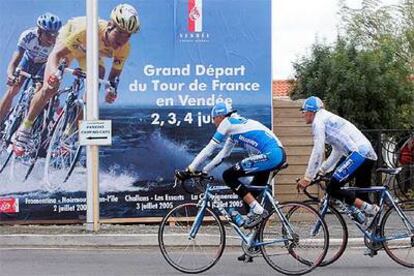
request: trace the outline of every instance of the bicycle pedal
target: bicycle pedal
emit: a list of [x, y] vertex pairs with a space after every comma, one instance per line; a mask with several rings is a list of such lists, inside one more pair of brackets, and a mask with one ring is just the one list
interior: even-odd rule
[[252, 263], [253, 261], [253, 257], [249, 256], [246, 256], [245, 260], [242, 262], [247, 263]]
[[241, 261], [245, 263], [249, 263], [253, 262], [253, 257], [249, 256], [245, 254], [242, 255], [238, 257], [237, 258], [238, 261]]
[[242, 254], [242, 255], [237, 257], [237, 260], [240, 261], [245, 261], [246, 257], [246, 254]]
[[375, 250], [369, 249], [365, 251], [364, 254], [366, 256], [368, 256], [372, 258], [376, 255], [378, 255], [378, 252]]
[[372, 258], [376, 255], [378, 255], [377, 251], [373, 251], [368, 255]]
[[249, 257], [251, 256], [248, 257], [242, 262], [247, 264], [248, 263], [252, 263], [253, 261], [253, 257]]

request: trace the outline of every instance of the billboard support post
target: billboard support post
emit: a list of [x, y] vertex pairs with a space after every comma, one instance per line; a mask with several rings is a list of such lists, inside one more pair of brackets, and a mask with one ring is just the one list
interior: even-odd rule
[[[98, 99], [98, 55], [99, 51], [98, 38], [98, 0], [87, 0], [86, 14], [87, 20], [87, 69], [86, 112], [86, 120], [99, 120]], [[98, 155], [99, 151], [98, 146], [94, 145], [87, 146], [87, 213], [86, 230], [97, 232], [99, 229], [99, 160]]]

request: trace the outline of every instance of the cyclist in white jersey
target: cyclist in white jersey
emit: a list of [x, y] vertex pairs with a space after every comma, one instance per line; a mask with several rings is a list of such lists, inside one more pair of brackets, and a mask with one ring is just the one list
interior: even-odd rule
[[[377, 205], [368, 203], [369, 201], [367, 194], [365, 193], [366, 198], [362, 199], [362, 194], [356, 198], [353, 192], [343, 191], [340, 189], [346, 182], [355, 177], [355, 184], [359, 187], [369, 187], [371, 180], [371, 170], [377, 158], [377, 156], [369, 140], [350, 122], [324, 109], [323, 102], [317, 97], [313, 96], [306, 99], [301, 109], [303, 113], [304, 119], [307, 124], [312, 124], [312, 132], [314, 145], [312, 151], [304, 177], [297, 183], [303, 188], [309, 185], [311, 180], [315, 178], [317, 174], [323, 175], [329, 172], [334, 171], [327, 188], [327, 193], [333, 197], [345, 202], [351, 206], [355, 206], [371, 216], [376, 213], [379, 209]], [[332, 151], [327, 160], [324, 161], [325, 149], [325, 143], [332, 146]]]
[[14, 97], [16, 96], [25, 80], [25, 77], [17, 77], [13, 75], [17, 67], [29, 74], [43, 76], [44, 68], [49, 55], [55, 43], [59, 30], [63, 24], [57, 15], [46, 13], [38, 17], [37, 22], [37, 27], [31, 28], [24, 31], [20, 36], [17, 45], [17, 50], [14, 52], [7, 69], [7, 90], [0, 104], [0, 123], [2, 123], [10, 107]]
[[230, 105], [225, 103], [218, 103], [213, 108], [211, 114], [213, 121], [217, 128], [216, 132], [208, 144], [195, 158], [185, 171], [178, 172], [177, 177], [184, 179], [191, 173], [195, 173], [200, 166], [219, 146], [222, 142], [226, 142], [221, 150], [208, 164], [203, 167], [202, 172], [207, 174], [221, 163], [231, 152], [235, 145], [241, 146], [248, 151], [249, 156], [223, 172], [223, 179], [226, 184], [249, 205], [250, 209], [247, 220], [244, 225], [245, 228], [251, 228], [260, 223], [262, 219], [268, 216], [268, 212], [256, 200], [252, 193], [248, 192], [242, 183], [238, 178], [249, 176], [253, 176], [252, 185], [266, 185], [270, 172], [278, 168], [284, 164], [286, 160], [286, 155], [282, 145], [279, 140], [273, 132], [258, 121], [244, 118], [237, 115]]

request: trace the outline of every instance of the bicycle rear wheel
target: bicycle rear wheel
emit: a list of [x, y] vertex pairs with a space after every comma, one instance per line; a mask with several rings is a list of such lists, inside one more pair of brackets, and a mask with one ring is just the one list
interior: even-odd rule
[[217, 263], [223, 253], [225, 245], [225, 231], [222, 223], [217, 215], [209, 208], [206, 209], [202, 223], [194, 238], [190, 238], [190, 231], [193, 225], [196, 216], [199, 210], [197, 204], [191, 203], [175, 206], [163, 219], [160, 225], [158, 236], [159, 246], [162, 254], [166, 260], [171, 266], [180, 271], [186, 273], [200, 273], [209, 269]]
[[49, 189], [54, 190], [61, 184], [67, 180], [73, 171], [76, 164], [79, 158], [81, 149], [78, 138], [79, 130], [77, 126], [77, 121], [79, 113], [82, 109], [78, 108], [73, 112], [69, 112], [63, 111], [58, 118], [53, 130], [46, 156], [44, 175], [45, 181]]
[[[410, 268], [414, 268], [414, 229], [408, 229], [402, 218], [401, 218], [396, 209], [392, 206], [385, 214], [381, 223], [381, 234], [384, 239], [383, 245], [386, 252], [393, 260], [402, 265]], [[410, 222], [414, 226], [414, 200], [408, 200], [397, 204], [403, 211]]]
[[[289, 235], [288, 227], [286, 223], [282, 222], [276, 211], [273, 211], [271, 215], [261, 224], [259, 232], [261, 242], [267, 243], [262, 247], [262, 254], [269, 265], [274, 269], [281, 273], [288, 275], [302, 275], [311, 271], [319, 265], [323, 260], [327, 252], [329, 243], [329, 234], [325, 223], [320, 217], [317, 211], [311, 207], [301, 203], [291, 202], [279, 205], [280, 210], [293, 230], [293, 236]], [[317, 230], [314, 229], [316, 224], [319, 225]]]

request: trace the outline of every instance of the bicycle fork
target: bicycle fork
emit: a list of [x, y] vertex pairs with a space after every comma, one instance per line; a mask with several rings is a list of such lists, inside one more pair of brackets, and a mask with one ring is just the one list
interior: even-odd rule
[[194, 222], [190, 230], [189, 236], [188, 239], [190, 240], [195, 238], [202, 224], [203, 218], [204, 220], [204, 216], [207, 206], [207, 195], [203, 195], [205, 196], [202, 196], [197, 204], [197, 206], [200, 206], [200, 208], [194, 220]]
[[321, 218], [320, 220], [319, 218], [313, 227], [311, 233], [312, 236], [316, 236], [319, 232], [321, 225], [322, 227], [322, 222], [325, 218], [325, 216], [328, 210], [329, 204], [329, 198], [326, 194], [321, 201], [321, 205], [319, 209], [319, 214]]

